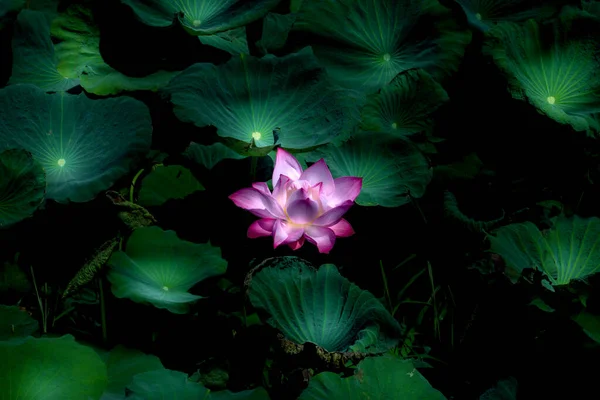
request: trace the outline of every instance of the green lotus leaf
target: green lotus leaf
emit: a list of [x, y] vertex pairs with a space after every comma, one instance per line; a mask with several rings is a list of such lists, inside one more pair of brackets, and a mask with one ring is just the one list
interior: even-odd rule
[[92, 349], [77, 343], [71, 335], [67, 335], [57, 338], [36, 338], [30, 337], [22, 340], [0, 341], [0, 400], [29, 400], [50, 399], [73, 400], [99, 400], [107, 384], [107, 375], [106, 366], [98, 354]]
[[46, 189], [46, 175], [44, 170], [40, 163], [33, 159], [31, 153], [20, 149], [10, 149], [0, 153], [0, 229], [10, 227], [11, 225], [31, 216], [43, 202]]
[[303, 391], [298, 399], [302, 400], [343, 399], [347, 400], [380, 399], [425, 400], [441, 400], [446, 399], [442, 393], [435, 389], [431, 385], [414, 366], [412, 361], [387, 355], [378, 357], [369, 357], [360, 362], [354, 375], [346, 378], [332, 372], [322, 372], [312, 378], [307, 389]]
[[589, 135], [598, 133], [600, 129], [597, 118], [600, 111], [600, 76], [597, 72], [600, 67], [600, 59], [597, 54], [600, 43], [600, 37], [587, 33], [600, 30], [600, 19], [580, 11], [567, 7], [559, 17], [548, 24], [541, 24], [532, 19], [522, 24], [504, 22], [487, 32], [484, 52], [492, 57], [499, 68], [508, 77], [509, 89], [514, 99], [527, 100], [541, 113], [562, 124], [569, 124], [577, 131], [586, 131]]
[[182, 372], [164, 369], [141, 373], [134, 376], [132, 381], [126, 388], [132, 392], [127, 398], [133, 400], [162, 400], [166, 399], [189, 400], [208, 400], [210, 391], [200, 384], [188, 380], [188, 375]]
[[17, 258], [13, 261], [6, 261], [0, 268], [0, 294], [5, 294], [12, 291], [16, 294], [21, 295], [27, 293], [32, 287], [27, 275], [19, 266], [17, 263]]
[[355, 202], [363, 206], [371, 206], [396, 207], [410, 202], [410, 197], [419, 198], [424, 195], [426, 188], [432, 177], [432, 171], [427, 160], [419, 150], [410, 142], [403, 140], [395, 142], [393, 148], [388, 142], [376, 140], [377, 133], [365, 132], [338, 146], [329, 145], [318, 149], [307, 156], [307, 161], [316, 162], [320, 157], [324, 159], [334, 178], [345, 176], [362, 177], [362, 189]]
[[471, 26], [481, 31], [485, 32], [499, 22], [503, 21], [520, 22], [533, 18], [543, 20], [552, 16], [559, 8], [556, 1], [546, 1], [542, 2], [538, 0], [456, 0], [462, 7], [466, 15]]
[[159, 206], [171, 199], [182, 199], [195, 192], [204, 190], [203, 186], [186, 167], [178, 165], [173, 165], [169, 166], [158, 166], [143, 179], [138, 202], [142, 207], [155, 206]]
[[450, 99], [445, 91], [425, 70], [409, 70], [399, 74], [387, 85], [382, 88], [378, 93], [370, 95], [362, 112], [362, 119], [361, 128], [366, 131], [374, 131], [387, 134], [392, 138], [404, 137], [421, 132], [431, 133], [434, 123], [432, 116], [434, 111]]
[[226, 273], [227, 262], [221, 258], [220, 249], [209, 244], [196, 244], [179, 239], [174, 231], [164, 231], [157, 226], [135, 229], [127, 242], [125, 251], [116, 251], [107, 262], [110, 267], [108, 279], [112, 284], [112, 293], [119, 298], [128, 298], [139, 303], [149, 303], [158, 308], [166, 309], [173, 313], [182, 314], [188, 312], [190, 303], [203, 297], [188, 293], [188, 290], [206, 278]]
[[280, 0], [143, 0], [120, 0], [125, 4], [131, 7], [140, 20], [149, 26], [164, 27], [173, 25], [175, 15], [183, 27], [193, 35], [209, 35], [243, 26], [263, 17], [267, 12], [278, 4]]
[[596, 342], [600, 344], [600, 316], [593, 314], [588, 311], [584, 309], [578, 314], [572, 317], [573, 321], [575, 321], [582, 329], [585, 334], [589, 337]]
[[85, 94], [71, 95], [64, 92], [48, 94], [38, 87], [28, 84], [10, 85], [0, 91], [0, 151], [10, 148], [21, 148], [30, 152], [46, 171], [47, 198], [60, 202], [83, 202], [91, 200], [99, 193], [107, 189], [128, 172], [135, 159], [146, 155], [151, 145], [152, 126], [148, 108], [140, 101], [127, 97], [91, 100]]
[[582, 0], [581, 2], [581, 6], [584, 11], [594, 16], [599, 17], [600, 17], [600, 1], [594, 0]]
[[270, 398], [267, 391], [262, 387], [257, 388], [234, 393], [228, 390], [213, 392], [210, 393], [209, 399], [212, 400], [269, 400]]
[[308, 32], [316, 37], [308, 41], [318, 58], [326, 68], [334, 81], [342, 86], [369, 93], [375, 92], [387, 84], [399, 73], [410, 69], [423, 68], [439, 81], [458, 70], [465, 49], [471, 39], [471, 31], [461, 27], [452, 14], [451, 10], [443, 6], [436, 0], [403, 0], [391, 1], [369, 0], [325, 0], [302, 2], [292, 31]]
[[523, 270], [528, 268], [540, 270], [547, 278], [552, 286], [566, 285], [575, 280], [583, 280], [600, 271], [600, 218], [595, 217], [585, 218], [575, 216], [568, 218], [560, 216], [555, 219], [553, 227], [543, 234], [533, 223], [529, 222], [513, 224], [499, 228], [494, 236], [490, 235], [491, 251], [502, 256], [508, 266], [516, 271], [520, 275]]
[[263, 20], [263, 29], [261, 39], [256, 42], [257, 48], [264, 54], [271, 53], [284, 47], [288, 37], [288, 35], [296, 19], [296, 14], [288, 14], [284, 15], [273, 13], [268, 13]]
[[124, 91], [151, 90], [155, 91], [167, 84], [180, 71], [159, 71], [143, 77], [129, 77], [111, 67], [104, 61], [100, 51], [100, 32], [95, 22], [91, 11], [83, 6], [75, 4], [70, 6], [53, 21], [51, 27], [51, 34], [55, 42], [59, 42], [55, 46], [55, 54], [58, 61], [57, 68], [59, 73], [66, 78], [78, 79], [81, 85], [87, 92], [99, 95], [113, 95]]
[[192, 142], [185, 151], [184, 155], [196, 163], [205, 167], [208, 169], [212, 169], [216, 164], [225, 159], [241, 159], [246, 158], [232, 150], [223, 144], [218, 142], [207, 146]]
[[333, 88], [327, 79], [326, 73], [319, 65], [310, 48], [305, 48], [300, 51], [280, 58], [270, 55], [259, 58], [241, 55], [220, 66], [206, 63], [195, 63], [171, 81], [164, 91], [170, 95], [176, 117], [185, 122], [191, 122], [200, 127], [212, 125], [216, 127], [218, 135], [245, 143], [248, 147], [253, 146], [270, 150], [275, 143], [274, 131], [278, 131], [278, 142], [282, 147], [296, 149], [308, 148], [330, 142], [332, 138], [347, 133], [358, 122], [358, 105], [348, 91], [341, 91]]
[[39, 322], [34, 319], [25, 311], [16, 306], [12, 306], [0, 305], [0, 341], [18, 338], [28, 337], [39, 329]]
[[238, 55], [242, 53], [246, 54], [250, 53], [248, 46], [245, 27], [241, 27], [239, 28], [235, 28], [227, 31], [216, 33], [212, 35], [197, 36], [201, 43], [220, 49], [234, 55]]
[[54, 14], [25, 9], [20, 12], [15, 25], [12, 43], [13, 55], [13, 63], [12, 74], [9, 80], [8, 84], [23, 83], [31, 83], [46, 91], [65, 91], [79, 85], [79, 80], [64, 77], [57, 69], [57, 60], [54, 50], [54, 46], [50, 37], [50, 27]]
[[2, 0], [4, 1], [0, 1], [0, 18], [4, 17], [6, 14], [20, 10], [25, 4], [25, 0]]
[[478, 400], [517, 400], [518, 383], [516, 379], [512, 376], [508, 378], [500, 380], [494, 387], [489, 389], [480, 396]]
[[138, 350], [126, 348], [120, 344], [110, 351], [106, 362], [108, 375], [108, 385], [100, 400], [120, 400], [126, 398], [126, 387], [132, 380], [134, 376], [141, 373], [163, 369], [164, 368], [157, 356], [145, 354]]
[[297, 257], [279, 257], [269, 265], [263, 268], [252, 277], [249, 290], [249, 298], [253, 306], [266, 312], [271, 317], [267, 322], [282, 332], [286, 338], [297, 344], [313, 343], [329, 352], [356, 352], [373, 354], [384, 352], [398, 343], [400, 332], [400, 325], [389, 313], [380, 301], [369, 292], [361, 289], [340, 275], [334, 264], [325, 264], [316, 269]]

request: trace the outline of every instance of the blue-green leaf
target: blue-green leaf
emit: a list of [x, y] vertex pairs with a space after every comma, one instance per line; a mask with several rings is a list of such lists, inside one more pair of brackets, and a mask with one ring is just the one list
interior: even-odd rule
[[150, 150], [152, 130], [149, 110], [142, 102], [129, 97], [91, 100], [85, 94], [71, 95], [64, 92], [48, 94], [38, 87], [28, 84], [19, 84], [0, 89], [0, 151], [12, 148], [21, 148], [30, 152], [46, 171], [47, 189], [47, 198], [62, 202], [70, 201], [81, 202], [92, 200], [97, 194], [113, 185], [115, 181], [127, 173], [136, 158], [144, 156]]

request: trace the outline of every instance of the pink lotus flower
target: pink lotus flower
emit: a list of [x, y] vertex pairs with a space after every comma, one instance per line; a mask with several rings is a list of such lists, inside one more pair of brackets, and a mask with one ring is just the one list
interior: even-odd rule
[[265, 182], [252, 183], [252, 188], [241, 189], [229, 196], [236, 206], [246, 209], [261, 218], [250, 225], [247, 232], [249, 238], [274, 236], [274, 249], [285, 243], [294, 250], [300, 249], [306, 240], [316, 245], [320, 253], [329, 253], [335, 243], [336, 237], [348, 237], [355, 233], [350, 224], [342, 217], [353, 204], [362, 187], [362, 177], [341, 177], [334, 180], [324, 160], [320, 159], [304, 171], [298, 161], [285, 150], [278, 148], [272, 179], [273, 189], [272, 194]]

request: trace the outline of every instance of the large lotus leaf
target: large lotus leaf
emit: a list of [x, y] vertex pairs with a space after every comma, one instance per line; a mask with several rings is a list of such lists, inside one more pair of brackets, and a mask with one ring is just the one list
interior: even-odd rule
[[77, 343], [71, 335], [66, 335], [58, 338], [36, 338], [30, 337], [23, 340], [0, 341], [0, 400], [31, 400], [50, 399], [73, 400], [98, 400], [107, 385], [107, 375], [106, 366], [100, 357], [93, 349]]
[[138, 350], [128, 348], [118, 345], [110, 351], [106, 364], [108, 375], [108, 385], [100, 400], [120, 400], [126, 398], [126, 387], [132, 380], [134, 376], [141, 373], [163, 369], [164, 368], [157, 356], [145, 354]]
[[46, 188], [46, 175], [44, 170], [40, 163], [33, 159], [31, 153], [21, 149], [11, 149], [0, 153], [0, 229], [8, 227], [32, 215], [42, 203], [44, 199]]
[[182, 372], [164, 369], [146, 372], [135, 375], [131, 383], [127, 385], [127, 389], [132, 393], [126, 398], [133, 400], [162, 400], [166, 399], [189, 400], [208, 400], [210, 391], [200, 384], [189, 380], [187, 375]]
[[508, 266], [520, 273], [527, 268], [537, 269], [544, 273], [552, 285], [556, 286], [569, 284], [573, 280], [582, 280], [600, 271], [600, 218], [595, 217], [585, 218], [575, 216], [568, 218], [561, 216], [556, 219], [552, 228], [543, 234], [532, 222], [513, 224], [498, 229], [495, 236], [489, 236], [491, 243], [491, 251], [502, 256]]
[[107, 264], [111, 267], [108, 274], [108, 279], [112, 284], [112, 293], [119, 298], [127, 298], [140, 303], [149, 303], [158, 308], [164, 308], [174, 313], [181, 314], [188, 312], [190, 303], [202, 297], [187, 292], [191, 287], [207, 278], [225, 273], [227, 262], [221, 258], [221, 249], [208, 244], [196, 244], [179, 239], [174, 231], [164, 231], [157, 226], [135, 229], [127, 242], [125, 251], [114, 252]]
[[302, 2], [293, 30], [307, 32], [317, 36], [309, 41], [320, 61], [324, 64], [334, 81], [345, 87], [372, 93], [389, 83], [398, 73], [414, 68], [424, 68], [436, 79], [444, 78], [458, 69], [465, 49], [471, 39], [470, 31], [459, 26], [450, 9], [443, 6], [436, 0], [402, 0], [392, 1], [370, 0], [324, 0]]
[[169, 166], [158, 166], [143, 179], [138, 202], [142, 207], [155, 206], [159, 206], [171, 199], [182, 199], [195, 192], [204, 190], [203, 186], [188, 169], [178, 165], [173, 165]]
[[509, 89], [514, 98], [528, 101], [542, 113], [562, 124], [570, 124], [576, 131], [585, 131], [589, 134], [600, 132], [600, 127], [596, 118], [600, 110], [600, 59], [597, 52], [600, 47], [600, 36], [588, 33], [600, 31], [600, 20], [588, 14], [567, 7], [560, 17], [547, 24], [541, 24], [532, 19], [522, 24], [502, 22], [488, 32], [484, 49], [485, 53], [491, 55], [500, 69], [508, 77]]
[[521, 22], [533, 18], [541, 20], [549, 17], [558, 10], [557, 1], [539, 0], [456, 0], [462, 7], [467, 17], [470, 24], [475, 28], [484, 32], [488, 30], [497, 23], [503, 21]]
[[279, 131], [279, 143], [283, 148], [301, 149], [328, 143], [333, 138], [347, 132], [354, 120], [358, 121], [358, 105], [348, 106], [347, 101], [350, 97], [348, 92], [335, 90], [327, 79], [326, 73], [319, 65], [310, 48], [305, 48], [300, 51], [280, 58], [270, 55], [259, 58], [243, 55], [231, 59], [228, 63], [218, 66], [206, 63], [194, 64], [172, 80], [164, 90], [170, 94], [175, 113], [180, 120], [193, 123], [200, 127], [211, 125], [217, 127], [220, 136], [234, 139], [263, 148], [270, 148], [275, 144], [274, 129]]
[[268, 323], [282, 332], [286, 338], [297, 344], [313, 343], [329, 352], [347, 352], [376, 353], [385, 352], [399, 341], [400, 327], [378, 299], [369, 292], [361, 289], [340, 275], [334, 264], [325, 264], [316, 270], [298, 257], [282, 257], [272, 264], [262, 269], [253, 276], [249, 292], [249, 298], [253, 306], [264, 310], [271, 316]]
[[261, 39], [256, 42], [257, 48], [264, 54], [271, 53], [284, 47], [288, 37], [288, 35], [296, 19], [296, 14], [287, 14], [283, 15], [274, 13], [268, 13], [263, 20], [263, 29]]
[[34, 319], [25, 311], [16, 306], [12, 306], [0, 305], [0, 341], [26, 337], [36, 332], [39, 328], [39, 323]]
[[62, 92], [47, 94], [41, 88], [28, 84], [19, 84], [0, 89], [0, 151], [10, 148], [22, 148], [30, 152], [46, 171], [47, 189], [47, 198], [62, 202], [68, 201], [83, 202], [91, 200], [99, 193], [109, 188], [118, 179], [128, 172], [134, 159], [148, 153], [151, 144], [152, 128], [149, 110], [142, 102], [129, 97], [91, 100], [85, 94], [73, 95]]
[[414, 366], [411, 360], [405, 360], [387, 355], [378, 357], [370, 357], [360, 362], [354, 375], [346, 378], [331, 372], [322, 372], [311, 379], [307, 389], [303, 391], [298, 400], [303, 400], [343, 399], [348, 400], [378, 399], [421, 400], [439, 400], [446, 399], [444, 395], [433, 387], [420, 373]]
[[263, 17], [267, 12], [278, 4], [280, 0], [143, 0], [120, 0], [125, 4], [129, 6], [143, 22], [150, 26], [165, 27], [173, 25], [175, 15], [187, 31], [195, 35], [208, 35], [240, 27]]
[[259, 387], [254, 389], [237, 392], [232, 392], [228, 390], [213, 392], [210, 393], [209, 399], [212, 400], [269, 400], [270, 398], [267, 391], [263, 387]]
[[203, 166], [208, 169], [212, 169], [216, 164], [225, 159], [243, 159], [245, 157], [237, 153], [223, 144], [218, 142], [207, 146], [192, 142], [185, 151], [184, 155], [196, 163]]
[[59, 73], [66, 78], [79, 79], [81, 85], [87, 92], [99, 95], [110, 95], [117, 94], [123, 91], [150, 90], [154, 91], [166, 85], [179, 71], [159, 71], [143, 77], [129, 77], [111, 67], [104, 61], [100, 51], [100, 33], [90, 10], [80, 5], [75, 4], [71, 6], [53, 20], [51, 27], [51, 34], [55, 42], [59, 42], [55, 46], [55, 54], [58, 61], [57, 68]]
[[238, 55], [242, 53], [246, 54], [250, 53], [248, 46], [245, 27], [239, 27], [241, 28], [236, 28], [223, 32], [216, 33], [212, 35], [199, 36], [198, 38], [201, 43], [220, 49], [234, 55]]
[[396, 141], [393, 149], [388, 143], [376, 140], [377, 133], [371, 132], [363, 132], [351, 140], [346, 142], [339, 147], [331, 145], [318, 149], [307, 157], [307, 161], [314, 162], [323, 157], [327, 165], [335, 178], [343, 176], [363, 177], [361, 193], [355, 200], [357, 204], [365, 206], [373, 206], [396, 207], [410, 202], [410, 197], [419, 198], [423, 196], [432, 176], [432, 171], [427, 160], [419, 150], [412, 144], [406, 141]]
[[31, 83], [47, 91], [66, 91], [79, 84], [79, 80], [64, 77], [57, 71], [57, 59], [54, 53], [54, 46], [50, 37], [50, 25], [54, 15], [50, 13], [29, 10], [25, 9], [19, 13], [15, 26], [12, 44], [13, 56], [13, 63], [12, 74], [9, 80], [8, 84], [23, 83]]
[[382, 88], [378, 93], [370, 95], [362, 112], [362, 119], [361, 128], [366, 131], [374, 131], [386, 134], [393, 138], [408, 136], [420, 132], [430, 132], [434, 124], [432, 117], [434, 111], [450, 99], [445, 91], [425, 70], [410, 70], [396, 76], [390, 83]]

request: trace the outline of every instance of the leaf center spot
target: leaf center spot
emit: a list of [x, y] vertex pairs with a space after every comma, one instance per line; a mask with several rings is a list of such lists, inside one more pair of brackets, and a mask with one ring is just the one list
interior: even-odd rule
[[262, 134], [260, 132], [256, 131], [252, 133], [252, 138], [255, 140], [260, 140], [262, 136]]
[[554, 96], [549, 96], [547, 99], [548, 103], [551, 104], [555, 104], [555, 102], [556, 100]]
[[383, 60], [387, 62], [388, 61], [390, 61], [391, 57], [389, 53], [385, 53], [383, 56]]
[[201, 20], [195, 19], [192, 23], [194, 27], [198, 27], [201, 23]]
[[58, 165], [58, 166], [62, 167], [66, 164], [66, 160], [62, 158], [60, 159], [59, 159], [57, 163]]

